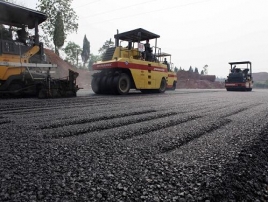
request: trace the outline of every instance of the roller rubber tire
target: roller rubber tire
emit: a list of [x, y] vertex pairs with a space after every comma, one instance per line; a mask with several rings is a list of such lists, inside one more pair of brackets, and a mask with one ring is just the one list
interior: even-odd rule
[[118, 94], [123, 95], [129, 94], [128, 93], [130, 89], [131, 82], [129, 76], [127, 74], [123, 73], [121, 74], [120, 74], [118, 79], [116, 87]]
[[160, 87], [158, 90], [159, 93], [163, 93], [167, 90], [166, 89], [167, 84], [165, 79], [164, 78], [161, 80]]
[[94, 93], [96, 94], [100, 94], [101, 93], [100, 84], [100, 77], [98, 76], [94, 77], [93, 76], [91, 83], [91, 87]]

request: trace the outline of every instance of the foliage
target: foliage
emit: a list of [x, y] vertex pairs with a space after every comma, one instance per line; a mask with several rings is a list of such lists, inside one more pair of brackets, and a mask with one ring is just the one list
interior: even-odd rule
[[59, 49], [64, 45], [65, 35], [64, 30], [64, 26], [61, 13], [59, 12], [58, 12], [56, 17], [54, 33], [53, 34], [53, 40], [55, 47], [55, 52], [59, 51], [57, 50]]
[[193, 70], [191, 66], [190, 65], [189, 72], [193, 72]]
[[83, 50], [81, 54], [82, 59], [83, 63], [83, 66], [85, 66], [85, 64], [88, 60], [90, 56], [90, 44], [85, 34], [83, 42]]
[[71, 6], [72, 0], [38, 0], [37, 10], [38, 8], [38, 10], [47, 14], [48, 18], [46, 21], [41, 24], [44, 33], [45, 34], [43, 35], [48, 37], [44, 38], [46, 45], [49, 45], [54, 33], [56, 22], [56, 17], [58, 13], [61, 13], [64, 27], [65, 34], [66, 36], [71, 33], [76, 32], [78, 28], [78, 17], [75, 12]]
[[204, 70], [201, 70], [201, 75], [204, 75]]
[[254, 87], [259, 88], [268, 88], [268, 80], [264, 82], [254, 82]]
[[82, 50], [80, 46], [73, 42], [68, 42], [68, 43], [64, 49], [63, 47], [63, 50], [66, 55], [66, 56], [65, 60], [71, 64], [72, 65], [78, 65], [78, 56], [81, 54]]
[[88, 68], [89, 70], [93, 70], [92, 67], [93, 63], [97, 61], [101, 60], [101, 56], [100, 55], [96, 55], [90, 54], [90, 59], [88, 64]]
[[114, 45], [114, 43], [111, 39], [110, 37], [110, 40], [106, 40], [102, 47], [98, 50], [98, 51], [101, 56], [102, 57], [106, 50], [110, 47]]
[[203, 68], [203, 74], [207, 75], [208, 73], [208, 65], [205, 65]]
[[196, 66], [194, 72], [198, 74], [199, 74], [198, 68]]
[[175, 67], [174, 70], [174, 72], [178, 72], [179, 71], [177, 67]]

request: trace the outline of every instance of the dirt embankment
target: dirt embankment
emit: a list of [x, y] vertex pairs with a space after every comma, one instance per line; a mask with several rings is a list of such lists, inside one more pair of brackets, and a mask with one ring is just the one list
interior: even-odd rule
[[215, 82], [216, 76], [214, 75], [201, 75], [197, 73], [193, 72], [185, 71], [182, 70], [177, 73], [177, 78], [178, 80], [177, 84], [177, 88], [182, 89], [217, 89], [224, 88], [224, 83], [216, 81]]
[[77, 79], [77, 83], [79, 87], [86, 89], [90, 89], [91, 78], [92, 72], [86, 69], [79, 69], [73, 66], [65, 61], [56, 54], [51, 50], [45, 49], [45, 54], [47, 55], [47, 59], [50, 63], [55, 64], [57, 64], [58, 68], [56, 69], [54, 74], [52, 76], [56, 78], [63, 78], [68, 76], [69, 69], [70, 69], [79, 73], [79, 75]]

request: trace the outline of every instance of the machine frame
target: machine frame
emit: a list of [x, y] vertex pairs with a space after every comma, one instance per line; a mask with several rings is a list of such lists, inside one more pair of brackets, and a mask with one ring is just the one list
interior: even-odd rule
[[[0, 1], [0, 22], [1, 26], [0, 39], [0, 97], [13, 96], [30, 95], [37, 96], [41, 98], [50, 97], [63, 97], [67, 96], [74, 97], [79, 89], [76, 83], [76, 79], [79, 73], [69, 70], [69, 76], [66, 78], [52, 78], [50, 72], [51, 69], [57, 68], [57, 65], [48, 63], [44, 54], [43, 44], [39, 40], [39, 31], [38, 26], [48, 18], [44, 13], [27, 8], [7, 2]], [[31, 36], [32, 42], [28, 36], [26, 29], [34, 29], [34, 35]], [[18, 38], [14, 39], [11, 27], [17, 32]], [[9, 26], [9, 30], [4, 26]]]
[[[229, 63], [231, 67], [230, 66], [230, 71], [229, 75], [225, 81], [225, 87], [227, 91], [252, 91], [253, 84], [252, 71], [252, 63], [249, 61], [242, 61], [240, 62], [231, 62]], [[241, 67], [244, 65], [246, 65], [246, 67]], [[239, 65], [239, 68], [235, 66]]]
[[[155, 55], [161, 53], [161, 48], [157, 47], [157, 40], [160, 36], [141, 28], [140, 28], [114, 35], [115, 41], [115, 47], [109, 47], [103, 56], [102, 61], [99, 61], [93, 64], [93, 70], [98, 71], [93, 75], [92, 84], [91, 82], [92, 90], [97, 94], [103, 94], [107, 93], [118, 94], [128, 94], [130, 89], [134, 89], [139, 90], [144, 93], [153, 92], [164, 93], [166, 89], [168, 76], [167, 65], [161, 63], [156, 59]], [[145, 60], [143, 57], [144, 49], [144, 45], [142, 42], [148, 40], [154, 40], [154, 46], [152, 47], [152, 56], [151, 60]], [[125, 48], [122, 45], [123, 43], [127, 43]]]

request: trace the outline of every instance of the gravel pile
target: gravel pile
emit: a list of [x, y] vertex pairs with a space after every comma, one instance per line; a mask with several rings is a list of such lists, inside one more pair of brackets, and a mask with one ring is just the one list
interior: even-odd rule
[[0, 126], [0, 201], [157, 201], [268, 201], [268, 118], [267, 91], [232, 93], [219, 90], [207, 91], [182, 91], [178, 90], [161, 95], [146, 95], [135, 93], [128, 96], [96, 96], [89, 94], [69, 99], [54, 99], [46, 100], [28, 99], [0, 100], [1, 107]]

